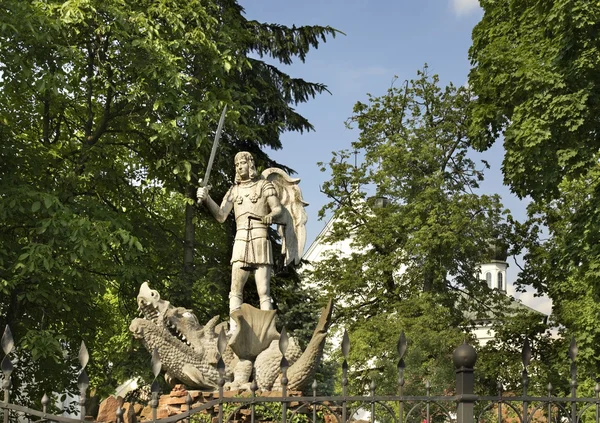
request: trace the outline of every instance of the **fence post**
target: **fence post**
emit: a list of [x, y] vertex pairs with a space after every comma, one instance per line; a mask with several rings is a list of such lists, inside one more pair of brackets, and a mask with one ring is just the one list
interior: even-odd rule
[[456, 390], [458, 406], [457, 407], [457, 423], [474, 423], [474, 403], [477, 397], [474, 394], [474, 368], [477, 357], [476, 350], [465, 342], [455, 350], [453, 356], [453, 360], [456, 370]]
[[[14, 341], [12, 334], [8, 325], [7, 324], [5, 330], [0, 340], [0, 345], [5, 354], [5, 356], [1, 363], [0, 367], [3, 374], [3, 379], [2, 388], [4, 391], [4, 402], [8, 405], [10, 398], [11, 374], [13, 370], [13, 366], [10, 360], [9, 355], [14, 346]], [[3, 408], [3, 423], [9, 423], [9, 408]]]

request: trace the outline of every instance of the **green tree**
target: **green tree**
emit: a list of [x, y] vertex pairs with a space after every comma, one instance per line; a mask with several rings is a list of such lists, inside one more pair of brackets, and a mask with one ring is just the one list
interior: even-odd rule
[[536, 1], [517, 0], [513, 1], [480, 1], [485, 14], [474, 30], [470, 56], [473, 67], [468, 81], [477, 99], [473, 104], [471, 132], [474, 144], [481, 149], [487, 149], [502, 135], [506, 153], [503, 164], [504, 180], [520, 198], [531, 197], [526, 224], [518, 224], [518, 242], [525, 253], [525, 266], [519, 280], [548, 295], [553, 300], [553, 319], [566, 331], [565, 336], [575, 335], [580, 348], [579, 360], [584, 374], [591, 376], [600, 373], [600, 358], [596, 347], [600, 341], [600, 330], [596, 323], [600, 314], [600, 250], [598, 246], [600, 193], [599, 141], [600, 79], [597, 70], [600, 63], [599, 49], [600, 7], [593, 3], [566, 0]]
[[[476, 191], [486, 164], [477, 165], [470, 155], [467, 130], [470, 123], [467, 111], [471, 100], [469, 91], [463, 87], [448, 86], [441, 89], [437, 75], [430, 75], [426, 68], [403, 87], [391, 87], [383, 97], [370, 96], [368, 104], [358, 102], [348, 123], [360, 129], [359, 139], [353, 143], [353, 148], [364, 153], [364, 162], [356, 167], [347, 162], [351, 155], [348, 151], [336, 152], [329, 165], [333, 177], [322, 188], [331, 201], [320, 211], [333, 213], [333, 227], [325, 241], [332, 243], [349, 241], [352, 252], [348, 254], [335, 250], [324, 260], [314, 264], [313, 279], [320, 282], [324, 291], [336, 298], [338, 322], [347, 328], [356, 346], [353, 357], [359, 369], [369, 374], [376, 370], [386, 370], [387, 380], [393, 381], [395, 343], [402, 329], [414, 343], [409, 349], [407, 372], [412, 388], [424, 390], [423, 379], [430, 377], [439, 389], [445, 389], [452, 376], [451, 353], [462, 341], [470, 320], [465, 313], [472, 312], [472, 316], [493, 311], [493, 306], [504, 297], [477, 278], [479, 265], [489, 259], [490, 242], [504, 243], [508, 232], [499, 196], [478, 195]], [[358, 378], [357, 388], [362, 389], [366, 380]], [[382, 359], [375, 363], [373, 357]]]
[[596, 71], [600, 63], [600, 59], [596, 53], [600, 45], [598, 38], [600, 9], [596, 4], [567, 0], [535, 1], [524, 0], [510, 1], [485, 1], [481, 2], [485, 14], [473, 32], [473, 44], [470, 50], [470, 56], [473, 67], [469, 79], [470, 86], [477, 97], [472, 111], [473, 121], [472, 134], [479, 148], [488, 148], [502, 133], [506, 151], [503, 167], [506, 181], [517, 195], [549, 200], [558, 197], [561, 180], [580, 176], [597, 167], [597, 153], [600, 146], [596, 133], [599, 108], [600, 78]]
[[219, 226], [194, 204], [195, 187], [206, 166], [216, 122], [225, 103], [229, 106], [226, 126], [211, 182], [217, 194], [226, 190], [233, 177], [232, 155], [241, 148], [254, 152], [260, 166], [277, 166], [261, 149], [265, 147], [281, 148], [281, 132], [312, 130], [310, 123], [293, 108], [327, 89], [324, 85], [293, 78], [259, 58], [267, 56], [282, 64], [305, 59], [307, 52], [337, 32], [328, 26], [290, 27], [247, 20], [236, 1], [118, 0], [23, 1], [7, 0], [0, 5], [0, 179], [3, 189], [0, 199], [0, 325], [9, 324], [18, 342], [19, 365], [14, 375], [15, 393], [25, 384], [26, 399], [35, 401], [45, 392], [74, 390], [72, 361], [65, 361], [63, 356], [75, 358], [82, 338], [93, 355], [88, 370], [95, 386], [109, 389], [133, 373], [149, 374], [147, 365], [140, 371], [139, 345], [131, 343], [126, 324], [136, 314], [135, 295], [140, 282], [148, 280], [177, 305], [195, 308], [200, 320], [225, 312], [232, 225]]
[[498, 382], [502, 385], [503, 391], [518, 394], [523, 392], [523, 351], [527, 342], [531, 352], [531, 358], [527, 368], [529, 377], [528, 390], [530, 395], [546, 396], [548, 383], [552, 383], [554, 396], [569, 395], [568, 361], [564, 360], [569, 347], [562, 342], [557, 342], [548, 327], [546, 322], [539, 313], [526, 308], [514, 306], [506, 310], [502, 310], [509, 315], [492, 323], [494, 337], [478, 349], [478, 355], [476, 367], [477, 387], [478, 392], [486, 395], [499, 395]]

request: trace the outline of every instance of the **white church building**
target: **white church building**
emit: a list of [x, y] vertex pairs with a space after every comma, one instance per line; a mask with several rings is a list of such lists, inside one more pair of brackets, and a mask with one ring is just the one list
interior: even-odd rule
[[[332, 243], [325, 242], [326, 237], [331, 232], [336, 220], [335, 216], [329, 220], [316, 238], [303, 255], [303, 260], [309, 263], [315, 263], [321, 261], [329, 252], [335, 252], [343, 256], [348, 256], [353, 252], [351, 235], [346, 239]], [[487, 283], [489, 288], [498, 290], [507, 295], [508, 286], [507, 273], [508, 266], [506, 250], [498, 248], [491, 248], [489, 261], [481, 264], [480, 269], [479, 278], [483, 283]], [[484, 345], [495, 336], [491, 326], [493, 322], [492, 317], [485, 319], [474, 319], [474, 327], [472, 331], [475, 336], [481, 345]], [[524, 308], [535, 311], [514, 298], [511, 303], [511, 307]], [[399, 272], [404, 271], [400, 267]]]

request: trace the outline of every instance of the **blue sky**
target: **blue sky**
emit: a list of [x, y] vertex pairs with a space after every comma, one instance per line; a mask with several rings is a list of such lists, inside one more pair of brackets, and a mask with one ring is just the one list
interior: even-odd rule
[[[272, 153], [274, 158], [296, 170], [305, 199], [308, 203], [307, 246], [313, 241], [326, 223], [317, 218], [318, 210], [328, 201], [318, 188], [329, 176], [319, 171], [317, 162], [329, 162], [333, 151], [352, 148], [350, 143], [359, 137], [357, 131], [346, 129], [344, 122], [351, 116], [353, 105], [358, 101], [365, 101], [368, 93], [378, 96], [385, 94], [395, 76], [399, 77], [397, 83], [416, 77], [416, 71], [427, 63], [431, 72], [439, 74], [442, 84], [453, 83], [460, 86], [466, 83], [470, 66], [468, 58], [472, 29], [481, 18], [483, 13], [477, 0], [303, 0], [299, 1], [279, 0], [240, 0], [248, 19], [291, 25], [329, 25], [345, 33], [323, 44], [308, 55], [305, 64], [300, 61], [284, 68], [292, 76], [326, 84], [332, 94], [324, 94], [296, 108], [315, 126], [315, 131], [303, 134], [289, 133], [282, 135], [283, 149]], [[497, 143], [491, 150], [475, 157], [487, 160], [491, 166], [482, 185], [482, 192], [500, 194], [506, 207], [510, 209], [515, 217], [522, 219], [525, 215], [525, 203], [514, 197], [502, 182], [501, 165], [503, 154], [501, 143]], [[513, 282], [517, 276], [517, 269], [511, 259], [507, 278]], [[525, 302], [537, 306], [539, 302], [528, 293], [521, 297]]]

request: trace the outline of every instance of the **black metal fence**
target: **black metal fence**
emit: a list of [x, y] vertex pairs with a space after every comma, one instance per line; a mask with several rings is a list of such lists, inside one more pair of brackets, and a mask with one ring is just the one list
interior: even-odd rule
[[[527, 340], [523, 348], [522, 396], [505, 396], [499, 384], [497, 396], [482, 396], [474, 394], [474, 371], [477, 355], [473, 347], [464, 343], [454, 351], [453, 359], [456, 371], [455, 395], [431, 396], [428, 384], [424, 396], [404, 396], [404, 355], [406, 351], [406, 340], [403, 333], [398, 343], [398, 395], [386, 396], [376, 395], [376, 385], [370, 385], [370, 395], [354, 396], [348, 394], [348, 358], [350, 343], [346, 333], [343, 338], [341, 347], [344, 360], [342, 364], [341, 395], [329, 396], [318, 396], [316, 381], [312, 386], [312, 395], [292, 396], [288, 395], [286, 374], [288, 365], [285, 355], [287, 347], [287, 336], [283, 331], [279, 346], [283, 356], [280, 365], [282, 373], [280, 395], [260, 396], [257, 386], [253, 384], [249, 394], [241, 397], [230, 397], [224, 394], [225, 375], [225, 365], [222, 359], [218, 359], [217, 368], [222, 376], [215, 398], [203, 404], [193, 405], [192, 397], [187, 393], [185, 412], [157, 420], [160, 387], [156, 379], [161, 370], [161, 363], [156, 350], [152, 356], [152, 369], [155, 379], [151, 388], [152, 421], [162, 423], [184, 421], [188, 423], [251, 423], [260, 422], [303, 423], [346, 423], [352, 421], [367, 420], [373, 423], [495, 423], [600, 423], [600, 384], [596, 384], [595, 391], [596, 396], [592, 398], [577, 398], [577, 372], [576, 363], [577, 347], [573, 339], [569, 349], [571, 394], [567, 397], [557, 397], [552, 395], [552, 386], [548, 385], [547, 395], [542, 397], [528, 395], [529, 374], [528, 369], [531, 358], [531, 349]], [[78, 419], [48, 414], [47, 409], [50, 400], [46, 394], [42, 400], [42, 411], [35, 410], [10, 403], [11, 374], [14, 367], [9, 358], [15, 343], [7, 326], [0, 343], [5, 354], [2, 365], [4, 399], [0, 403], [3, 423], [21, 422], [55, 422], [72, 423], [84, 421], [86, 396], [89, 380], [85, 370], [89, 357], [86, 347], [82, 342], [79, 354], [81, 369], [78, 380], [80, 410]], [[116, 422], [124, 422], [123, 408], [116, 411]], [[219, 341], [219, 353], [223, 354], [226, 344]]]

